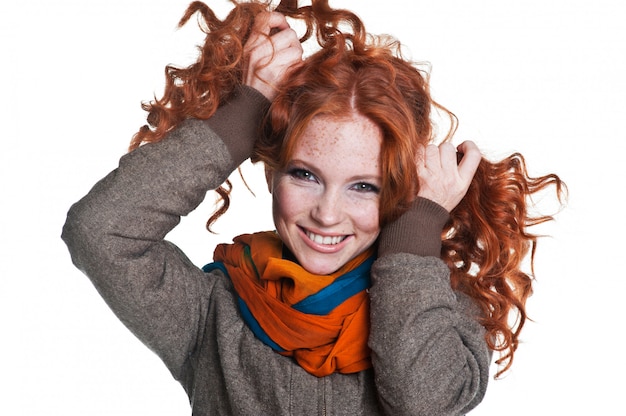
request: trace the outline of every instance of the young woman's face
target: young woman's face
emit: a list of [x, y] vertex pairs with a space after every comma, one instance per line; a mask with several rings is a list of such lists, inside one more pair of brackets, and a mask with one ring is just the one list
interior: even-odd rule
[[284, 171], [270, 173], [268, 178], [273, 197], [273, 215], [276, 228], [282, 240], [293, 253], [299, 262], [307, 271], [317, 274], [328, 274], [334, 272], [346, 263], [370, 247], [379, 236], [379, 191], [381, 184], [381, 170], [379, 164], [382, 134], [378, 126], [363, 116], [356, 114], [348, 118], [339, 119], [323, 116], [314, 118], [298, 141], [292, 158]]

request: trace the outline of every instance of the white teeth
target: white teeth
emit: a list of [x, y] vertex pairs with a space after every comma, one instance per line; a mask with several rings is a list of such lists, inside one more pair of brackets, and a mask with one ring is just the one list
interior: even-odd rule
[[309, 239], [310, 239], [316, 243], [320, 244], [329, 245], [334, 245], [339, 243], [343, 240], [343, 236], [323, 236], [315, 234], [311, 232], [307, 231], [306, 233]]

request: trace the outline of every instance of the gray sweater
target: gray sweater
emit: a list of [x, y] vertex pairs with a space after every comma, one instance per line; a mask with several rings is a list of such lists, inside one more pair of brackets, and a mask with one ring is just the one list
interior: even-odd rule
[[354, 374], [334, 374], [321, 378], [308, 374], [290, 358], [279, 355], [256, 338], [241, 319], [231, 281], [218, 270], [205, 274], [164, 236], [201, 203], [207, 192], [219, 186], [240, 163], [249, 157], [259, 121], [268, 104], [257, 91], [244, 87], [208, 121], [192, 120], [184, 122], [159, 143], [145, 145], [121, 158], [119, 167], [95, 185], [91, 191], [71, 208], [62, 233], [75, 265], [87, 275], [121, 321], [146, 345], [158, 355], [187, 392], [194, 415], [452, 415], [467, 413], [481, 401], [486, 390], [491, 354], [484, 339], [484, 330], [476, 321], [477, 312], [471, 300], [450, 290], [448, 267], [438, 258], [440, 232], [448, 214], [432, 201], [418, 199], [410, 211], [380, 232], [379, 257], [372, 268], [370, 344], [374, 368]]

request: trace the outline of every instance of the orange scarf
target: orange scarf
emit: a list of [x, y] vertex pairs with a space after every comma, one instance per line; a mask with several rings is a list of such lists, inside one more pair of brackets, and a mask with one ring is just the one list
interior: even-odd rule
[[283, 243], [274, 231], [243, 235], [234, 239], [234, 244], [222, 244], [217, 246], [214, 256], [215, 263], [205, 266], [205, 271], [218, 268], [228, 273], [238, 295], [241, 312], [248, 325], [261, 340], [283, 355], [294, 357], [298, 364], [308, 372], [319, 377], [328, 375], [334, 372], [347, 373], [358, 372], [371, 367], [370, 352], [367, 343], [369, 332], [369, 297], [365, 289], [369, 286], [369, 269], [373, 260], [373, 249], [368, 250], [349, 262], [336, 272], [329, 275], [316, 275], [308, 272], [295, 262], [282, 258]]

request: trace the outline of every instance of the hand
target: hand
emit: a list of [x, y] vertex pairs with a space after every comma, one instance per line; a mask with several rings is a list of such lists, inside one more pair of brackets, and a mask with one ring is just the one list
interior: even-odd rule
[[303, 50], [296, 33], [288, 24], [284, 15], [277, 12], [266, 12], [260, 14], [256, 17], [252, 32], [244, 47], [244, 56], [247, 62], [244, 74], [244, 84], [257, 89], [271, 101], [276, 96], [277, 88], [290, 68], [302, 62]]
[[457, 151], [451, 143], [445, 142], [438, 146], [432, 144], [425, 147], [417, 164], [419, 187], [418, 196], [426, 198], [440, 205], [449, 212], [456, 207], [466, 194], [482, 157], [478, 148], [472, 141], [467, 141], [458, 146], [458, 152], [462, 154], [462, 158], [457, 165]]

